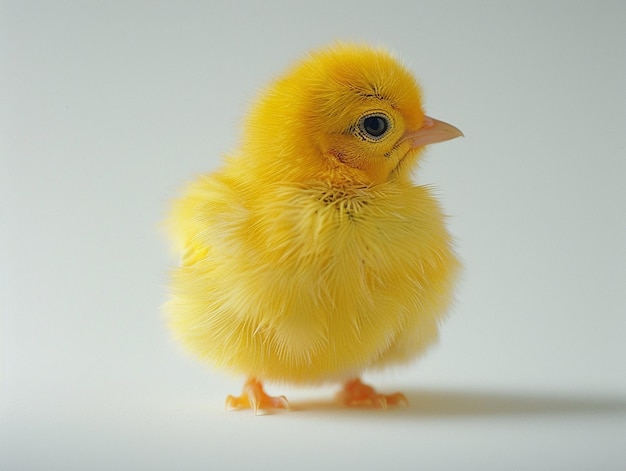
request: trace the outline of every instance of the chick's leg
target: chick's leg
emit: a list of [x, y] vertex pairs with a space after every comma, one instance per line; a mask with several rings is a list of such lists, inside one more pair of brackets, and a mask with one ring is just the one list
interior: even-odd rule
[[363, 383], [357, 378], [347, 382], [339, 395], [340, 400], [347, 406], [380, 408], [384, 409], [395, 406], [408, 406], [408, 402], [405, 396], [400, 393], [396, 393], [388, 395], [380, 394], [372, 387]]
[[276, 409], [289, 409], [289, 404], [284, 396], [273, 397], [266, 394], [260, 381], [250, 377], [245, 383], [242, 394], [237, 397], [229, 395], [226, 400], [226, 410], [235, 410], [247, 408], [252, 408], [255, 414], [258, 415], [259, 410]]

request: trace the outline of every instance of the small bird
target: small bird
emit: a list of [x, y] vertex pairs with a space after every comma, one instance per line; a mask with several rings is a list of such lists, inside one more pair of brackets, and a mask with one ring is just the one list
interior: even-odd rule
[[172, 273], [171, 294], [166, 309], [173, 334], [189, 350], [210, 364], [248, 378], [240, 396], [227, 396], [226, 409], [252, 408], [254, 412], [290, 407], [284, 396], [272, 397], [265, 392], [264, 383], [273, 382], [301, 385], [340, 382], [344, 385], [339, 397], [346, 405], [383, 408], [407, 404], [404, 394], [382, 394], [360, 380], [362, 372], [410, 361], [424, 352], [438, 338], [438, 326], [448, 310], [459, 264], [439, 205], [428, 187], [415, 185], [410, 177], [425, 146], [462, 136], [457, 127], [424, 115], [421, 89], [408, 69], [385, 49], [351, 43], [337, 43], [308, 54], [262, 92], [245, 118], [240, 145], [225, 158], [221, 168], [192, 182], [174, 203], [167, 224], [182, 263]]

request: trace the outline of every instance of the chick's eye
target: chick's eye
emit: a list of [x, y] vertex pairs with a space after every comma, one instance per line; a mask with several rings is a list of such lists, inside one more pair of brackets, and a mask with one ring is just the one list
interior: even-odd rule
[[385, 133], [388, 125], [386, 119], [379, 116], [375, 116], [366, 118], [363, 122], [364, 130], [369, 134], [373, 136], [378, 137]]
[[359, 122], [359, 128], [366, 138], [377, 140], [383, 137], [390, 127], [389, 119], [385, 115], [377, 113], [365, 116]]

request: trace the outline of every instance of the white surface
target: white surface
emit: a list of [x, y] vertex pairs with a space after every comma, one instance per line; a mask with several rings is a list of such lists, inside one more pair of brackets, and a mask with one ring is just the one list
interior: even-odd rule
[[[626, 5], [622, 2], [290, 2], [221, 2], [49, 2], [3, 1], [0, 8], [1, 305], [0, 470], [157, 469], [388, 469], [626, 469], [626, 165]], [[405, 390], [412, 407], [386, 412], [334, 410], [328, 402], [332, 389], [293, 390], [272, 386], [270, 392], [287, 394], [300, 410], [266, 417], [222, 412], [223, 398], [240, 389], [241, 378], [225, 378], [184, 357], [165, 332], [160, 314], [169, 264], [175, 263], [157, 229], [167, 203], [186, 179], [215, 167], [237, 140], [237, 125], [255, 91], [306, 50], [336, 39], [366, 40], [395, 49], [422, 80], [429, 114], [460, 126], [467, 138], [432, 147], [417, 179], [438, 186], [466, 268], [456, 307], [442, 331], [442, 343], [417, 364], [366, 378], [384, 390]]]

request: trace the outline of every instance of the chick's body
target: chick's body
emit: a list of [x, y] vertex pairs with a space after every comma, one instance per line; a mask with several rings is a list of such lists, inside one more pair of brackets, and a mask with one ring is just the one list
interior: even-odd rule
[[419, 88], [407, 70], [385, 51], [354, 45], [336, 45], [309, 55], [266, 90], [247, 118], [242, 143], [219, 170], [193, 182], [175, 204], [169, 223], [176, 242], [183, 255], [181, 266], [174, 272], [172, 296], [168, 306], [172, 330], [186, 347], [211, 363], [257, 380], [296, 383], [312, 383], [357, 378], [363, 370], [413, 359], [436, 339], [438, 325], [450, 302], [457, 262], [440, 208], [428, 188], [411, 183], [410, 174], [424, 144], [448, 139], [451, 127], [423, 115]]

